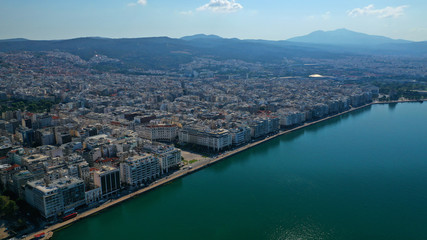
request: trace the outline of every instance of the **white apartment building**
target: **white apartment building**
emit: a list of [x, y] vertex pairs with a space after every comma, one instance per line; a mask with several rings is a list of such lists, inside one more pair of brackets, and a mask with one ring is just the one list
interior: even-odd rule
[[28, 182], [25, 189], [25, 198], [28, 203], [40, 211], [41, 215], [46, 218], [57, 216], [68, 210], [73, 209], [82, 205], [85, 203], [85, 188], [83, 180], [71, 177], [63, 177], [65, 178], [58, 179], [49, 184], [42, 180]]
[[56, 216], [60, 214], [63, 210], [63, 202], [61, 201], [61, 197], [59, 193], [59, 188], [52, 186], [46, 186], [42, 180], [37, 181], [28, 182], [26, 186], [25, 193], [26, 201], [32, 206], [38, 210], [44, 218], [48, 218]]
[[166, 173], [169, 172], [169, 169], [178, 167], [181, 162], [181, 150], [178, 149], [171, 146], [166, 146], [162, 148], [161, 148], [156, 151], [156, 155], [160, 162], [161, 168], [162, 173]]
[[294, 125], [300, 124], [306, 121], [306, 116], [305, 112], [300, 112], [294, 111], [292, 112], [286, 112], [280, 115], [280, 125], [286, 127]]
[[138, 155], [127, 158], [124, 162], [120, 164], [120, 169], [121, 177], [122, 181], [130, 185], [135, 186], [142, 184], [148, 181], [153, 180], [158, 177], [160, 177], [160, 162], [158, 158], [151, 154], [144, 154], [142, 155]]
[[240, 127], [231, 130], [232, 138], [233, 145], [238, 146], [250, 141], [251, 137], [251, 128], [247, 127]]
[[188, 143], [195, 144], [207, 147], [210, 150], [219, 151], [223, 149], [232, 145], [232, 135], [229, 131], [224, 129], [212, 130], [202, 130], [190, 127], [186, 127], [179, 131], [179, 141], [182, 143]]
[[159, 125], [148, 125], [141, 127], [140, 132], [140, 137], [153, 141], [164, 141], [171, 142], [177, 137], [178, 133], [178, 127], [175, 125], [169, 125], [161, 124]]
[[102, 196], [102, 192], [100, 187], [93, 189], [85, 192], [85, 198], [86, 204], [88, 204], [95, 203], [101, 200]]

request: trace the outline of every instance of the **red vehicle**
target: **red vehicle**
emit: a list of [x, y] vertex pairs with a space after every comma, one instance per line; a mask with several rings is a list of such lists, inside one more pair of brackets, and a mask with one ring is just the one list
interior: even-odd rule
[[44, 232], [34, 235], [34, 238], [32, 239], [40, 239], [44, 237], [45, 237], [45, 233]]
[[77, 216], [77, 212], [73, 212], [75, 213], [72, 213], [63, 217], [62, 218], [63, 221], [66, 221], [73, 218]]

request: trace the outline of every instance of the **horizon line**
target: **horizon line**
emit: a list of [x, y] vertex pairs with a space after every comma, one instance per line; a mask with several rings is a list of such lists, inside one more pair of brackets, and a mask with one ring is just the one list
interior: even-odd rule
[[20, 41], [18, 40], [25, 41], [61, 41], [77, 39], [88, 38], [111, 39], [115, 40], [122, 39], [132, 39], [155, 38], [160, 38], [181, 39], [187, 37], [197, 36], [198, 35], [211, 36], [218, 37], [224, 39], [250, 40], [255, 40], [274, 41], [278, 42], [279, 41], [287, 41], [290, 39], [298, 37], [302, 37], [306, 36], [315, 32], [333, 32], [339, 30], [346, 30], [350, 32], [367, 35], [372, 36], [378, 36], [388, 38], [392, 40], [402, 40], [416, 43], [417, 42], [427, 42], [427, 40], [423, 40], [419, 41], [400, 38], [395, 38], [379, 35], [373, 35], [361, 32], [357, 32], [346, 28], [339, 28], [332, 30], [316, 30], [308, 33], [304, 35], [300, 35], [292, 37], [285, 39], [278, 39], [272, 40], [274, 39], [254, 38], [249, 38], [227, 37], [223, 37], [219, 35], [211, 33], [210, 34], [204, 33], [197, 33], [183, 36], [179, 37], [173, 37], [164, 35], [162, 36], [152, 36], [130, 37], [113, 37], [91, 36], [83, 36], [64, 38], [40, 39], [32, 39], [23, 37], [1, 38], [0, 41]]

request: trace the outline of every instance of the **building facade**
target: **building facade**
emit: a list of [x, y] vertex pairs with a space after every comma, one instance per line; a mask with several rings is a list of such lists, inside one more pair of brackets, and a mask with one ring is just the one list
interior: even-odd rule
[[112, 195], [116, 193], [120, 190], [121, 186], [120, 176], [120, 172], [118, 168], [116, 168], [108, 166], [102, 166], [102, 168], [98, 170], [93, 172], [93, 177], [94, 185], [101, 188], [102, 193], [102, 197], [107, 197]]
[[210, 150], [216, 151], [220, 151], [232, 145], [232, 135], [229, 131], [224, 129], [212, 130], [204, 130], [188, 127], [186, 127], [179, 131], [179, 140], [181, 143], [188, 144], [188, 143], [203, 146]]
[[178, 129], [176, 125], [166, 125], [162, 124], [160, 125], [149, 125], [143, 126], [140, 130], [140, 136], [145, 139], [147, 139], [153, 141], [162, 141], [171, 142], [175, 140], [178, 135]]
[[102, 193], [101, 188], [97, 187], [99, 188], [92, 189], [85, 192], [85, 200], [87, 205], [95, 203], [101, 200], [102, 198]]
[[156, 155], [160, 162], [161, 170], [162, 173], [168, 173], [170, 169], [173, 169], [178, 167], [182, 160], [181, 155], [181, 150], [177, 149], [173, 147], [166, 147], [163, 149], [159, 149], [156, 154]]
[[158, 158], [151, 154], [143, 154], [145, 155], [128, 157], [124, 162], [120, 164], [120, 168], [122, 181], [132, 186], [137, 186], [160, 177], [160, 173], [161, 171], [160, 166], [160, 162]]
[[85, 204], [85, 189], [83, 181], [79, 179], [66, 177], [56, 180], [51, 183], [47, 183], [43, 180], [39, 180], [28, 182], [25, 188], [25, 199], [30, 205], [39, 210], [42, 216], [47, 219], [58, 216], [69, 210], [73, 209]]

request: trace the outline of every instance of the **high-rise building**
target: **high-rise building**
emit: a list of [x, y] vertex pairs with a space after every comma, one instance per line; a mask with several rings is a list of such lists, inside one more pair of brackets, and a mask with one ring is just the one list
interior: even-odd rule
[[55, 144], [55, 140], [54, 135], [50, 129], [40, 129], [36, 131], [35, 132], [35, 141], [36, 145], [42, 146], [45, 145], [53, 145]]
[[41, 215], [45, 218], [50, 218], [61, 215], [65, 212], [85, 204], [85, 187], [82, 180], [70, 177], [66, 177], [64, 178], [58, 179], [48, 184], [43, 180], [39, 180], [28, 182], [25, 188], [25, 198], [28, 203], [40, 211]]
[[53, 217], [60, 215], [63, 209], [63, 203], [62, 203], [58, 188], [46, 185], [43, 180], [36, 181], [27, 183], [25, 190], [26, 201], [32, 206], [38, 210], [45, 219]]
[[122, 181], [132, 186], [136, 186], [142, 184], [143, 184], [160, 176], [160, 163], [159, 159], [155, 157], [151, 154], [145, 154], [138, 156], [134, 156], [127, 158], [124, 162], [120, 164], [120, 169]]
[[101, 188], [102, 196], [105, 197], [111, 196], [119, 191], [121, 187], [120, 174], [120, 170], [117, 168], [109, 166], [102, 166], [102, 168], [95, 171], [93, 171], [93, 179], [95, 186], [96, 186]]
[[188, 144], [186, 143], [194, 144], [206, 147], [208, 150], [219, 151], [223, 149], [232, 145], [232, 136], [229, 131], [224, 129], [212, 130], [204, 130], [190, 127], [186, 127], [179, 131], [179, 140], [181, 143]]
[[233, 145], [238, 146], [250, 141], [251, 137], [251, 128], [246, 126], [242, 126], [242, 127], [235, 128], [230, 130], [232, 137]]
[[57, 187], [60, 191], [63, 203], [64, 210], [63, 211], [65, 212], [85, 204], [85, 186], [83, 180], [77, 178], [71, 177], [66, 177], [54, 181], [52, 184], [53, 186]]
[[12, 177], [13, 184], [12, 191], [16, 193], [19, 197], [24, 197], [25, 194], [24, 193], [25, 189], [24, 188], [27, 182], [30, 181], [34, 180], [34, 176], [30, 171], [26, 170], [23, 170], [19, 172], [14, 174]]
[[152, 148], [150, 152], [154, 154], [154, 156], [158, 158], [160, 163], [161, 171], [163, 173], [168, 173], [170, 169], [177, 168], [181, 162], [181, 150], [178, 149], [172, 146], [164, 145], [160, 145], [155, 148]]
[[176, 125], [169, 125], [161, 124], [159, 125], [147, 125], [142, 127], [140, 131], [140, 136], [143, 138], [153, 141], [161, 141], [172, 142], [178, 135], [178, 129]]

